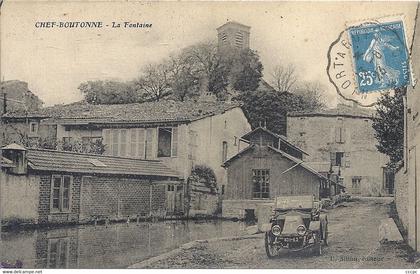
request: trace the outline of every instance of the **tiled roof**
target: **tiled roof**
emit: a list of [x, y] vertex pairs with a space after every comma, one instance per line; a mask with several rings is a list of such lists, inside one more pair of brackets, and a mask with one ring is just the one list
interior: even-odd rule
[[299, 111], [291, 112], [287, 113], [287, 116], [293, 117], [314, 116], [337, 116], [352, 117], [369, 118], [373, 118], [376, 110], [372, 109], [359, 107], [354, 107], [341, 104], [335, 108], [316, 111]]
[[[216, 102], [184, 101], [184, 102], [169, 100], [162, 100], [157, 102], [136, 103], [130, 104], [94, 105], [81, 102], [65, 105], [58, 105], [41, 109], [38, 111], [32, 112], [27, 115], [30, 117], [39, 117], [83, 120], [90, 122], [106, 123], [119, 122], [175, 122], [192, 121], [219, 114], [236, 107], [240, 107], [239, 103]], [[8, 113], [3, 117], [24, 117], [24, 113]]]
[[28, 149], [27, 153], [29, 169], [40, 171], [49, 171], [91, 174], [123, 175], [144, 176], [170, 177], [179, 179], [180, 175], [166, 166], [162, 162], [155, 160], [144, 160], [118, 157], [68, 152], [39, 149]]

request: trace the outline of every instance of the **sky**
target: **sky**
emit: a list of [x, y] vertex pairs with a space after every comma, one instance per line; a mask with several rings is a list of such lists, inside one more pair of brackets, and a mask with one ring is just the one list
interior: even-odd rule
[[[175, 54], [183, 48], [196, 43], [209, 40], [216, 40], [217, 36], [216, 28], [229, 21], [236, 21], [251, 27], [250, 47], [259, 53], [264, 69], [264, 79], [269, 81], [271, 72], [276, 65], [294, 64], [300, 81], [318, 81], [325, 87], [324, 94], [330, 106], [336, 104], [336, 93], [326, 74], [328, 48], [349, 22], [366, 20], [398, 14], [403, 16], [406, 29], [407, 41], [411, 41], [417, 2], [411, 2], [210, 2], [152, 2], [151, 3], [106, 1], [101, 2], [7, 1], [2, 5], [0, 23], [1, 39], [0, 58], [0, 70], [1, 80], [20, 80], [28, 82], [30, 90], [44, 101], [46, 106], [77, 101], [83, 98], [77, 87], [80, 83], [90, 80], [129, 80], [139, 76], [142, 66], [159, 61], [171, 54]], [[114, 28], [84, 29], [36, 28], [35, 23], [48, 21], [101, 21], [105, 25], [113, 22], [152, 23], [152, 28]]]

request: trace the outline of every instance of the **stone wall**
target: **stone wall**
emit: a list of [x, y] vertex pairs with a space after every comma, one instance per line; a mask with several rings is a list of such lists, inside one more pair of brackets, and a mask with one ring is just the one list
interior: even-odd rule
[[[388, 157], [377, 150], [376, 147], [377, 141], [374, 136], [374, 131], [372, 127], [372, 119], [361, 116], [348, 117], [340, 116], [320, 116], [287, 117], [287, 137], [293, 143], [299, 146], [309, 154], [304, 160], [310, 162], [330, 162], [332, 157], [331, 153], [343, 152], [342, 165], [340, 168], [341, 175], [344, 179], [344, 183], [347, 193], [364, 196], [378, 196], [387, 195], [384, 188], [383, 173], [383, 169], [388, 161]], [[360, 191], [353, 189], [352, 178], [361, 178]], [[341, 139], [336, 137], [341, 135]]]
[[30, 175], [31, 176], [15, 176], [4, 173], [0, 170], [0, 219], [2, 224], [12, 222], [17, 222], [38, 223], [38, 215], [37, 206], [39, 194], [38, 190], [39, 186], [39, 177]]
[[396, 173], [395, 178], [395, 201], [398, 214], [399, 217], [403, 225], [406, 230], [408, 229], [408, 178], [407, 173], [406, 173], [404, 168], [402, 168]]
[[259, 215], [256, 211], [263, 205], [267, 205], [265, 206], [270, 207], [274, 204], [274, 200], [224, 200], [222, 204], [222, 217], [227, 218], [237, 218], [241, 219], [245, 218], [246, 209], [254, 210], [255, 216]]

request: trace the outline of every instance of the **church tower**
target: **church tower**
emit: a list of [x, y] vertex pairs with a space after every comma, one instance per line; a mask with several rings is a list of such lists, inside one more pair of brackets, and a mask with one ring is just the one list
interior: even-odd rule
[[218, 46], [220, 50], [227, 47], [231, 48], [242, 49], [249, 49], [250, 27], [233, 21], [230, 21], [221, 26], [217, 28], [218, 36]]

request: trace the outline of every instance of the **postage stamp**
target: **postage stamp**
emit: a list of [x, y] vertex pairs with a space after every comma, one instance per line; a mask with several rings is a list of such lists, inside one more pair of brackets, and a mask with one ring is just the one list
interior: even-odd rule
[[402, 21], [396, 21], [384, 23], [372, 23], [350, 28], [348, 32], [350, 38], [355, 76], [359, 93], [366, 93], [403, 87], [408, 85], [410, 81], [410, 75], [408, 57], [408, 53], [404, 29], [404, 25]]

